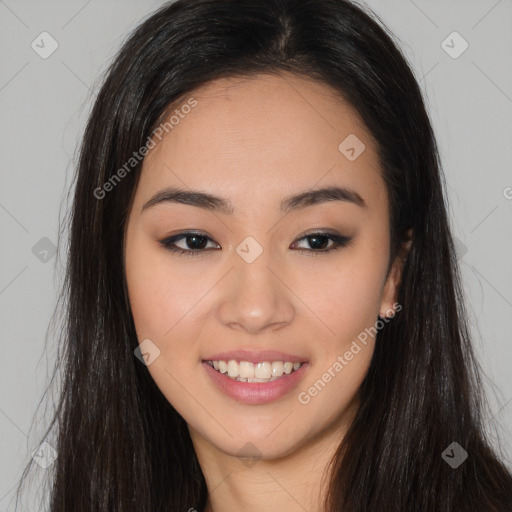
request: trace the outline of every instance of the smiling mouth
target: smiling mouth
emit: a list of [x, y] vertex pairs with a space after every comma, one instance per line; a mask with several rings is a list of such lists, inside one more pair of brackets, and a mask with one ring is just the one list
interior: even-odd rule
[[256, 382], [260, 383], [271, 382], [291, 374], [298, 370], [305, 362], [274, 361], [263, 361], [256, 363], [245, 361], [227, 360], [219, 360], [217, 361], [207, 360], [203, 361], [219, 373], [220, 373], [233, 380], [240, 382]]

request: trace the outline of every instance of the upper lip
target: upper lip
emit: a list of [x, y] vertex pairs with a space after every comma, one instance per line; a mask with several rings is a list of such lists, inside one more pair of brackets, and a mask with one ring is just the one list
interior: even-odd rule
[[255, 350], [236, 350], [226, 352], [216, 353], [203, 359], [203, 361], [218, 361], [222, 360], [225, 361], [234, 360], [238, 362], [245, 361], [255, 363], [267, 361], [279, 361], [297, 363], [308, 362], [307, 358], [303, 356], [295, 355], [290, 354], [273, 350], [265, 350], [261, 351]]

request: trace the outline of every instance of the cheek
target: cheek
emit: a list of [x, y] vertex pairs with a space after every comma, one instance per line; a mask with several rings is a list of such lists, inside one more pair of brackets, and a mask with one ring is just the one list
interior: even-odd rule
[[325, 272], [318, 272], [313, 281], [316, 285], [312, 287], [310, 279], [303, 281], [301, 288], [304, 292], [305, 302], [324, 325], [325, 338], [328, 344], [332, 344], [332, 338], [338, 340], [336, 348], [340, 349], [368, 327], [376, 322], [379, 311], [387, 261], [381, 257], [377, 258], [368, 256], [364, 249], [358, 250], [334, 265], [325, 266]]
[[317, 364], [312, 366], [310, 375], [301, 388], [298, 400], [312, 415], [318, 415], [334, 421], [337, 414], [349, 407], [368, 370], [374, 352], [375, 328], [378, 316], [387, 263], [388, 254], [385, 250], [387, 239], [374, 235], [362, 240], [333, 265], [326, 267], [325, 273], [316, 273], [317, 285], [306, 301], [317, 316], [328, 329], [323, 329], [324, 334], [316, 338], [315, 342], [319, 347]]
[[[158, 266], [151, 250], [138, 243], [136, 239], [127, 243], [126, 256], [126, 277], [129, 299], [136, 329], [139, 340], [143, 338], [159, 338], [170, 326], [168, 320], [163, 314], [167, 303], [165, 281], [162, 275], [162, 268]], [[171, 309], [167, 314], [173, 314]]]
[[380, 272], [373, 272], [363, 267], [359, 267], [349, 273], [341, 275], [337, 284], [339, 292], [330, 296], [330, 313], [334, 323], [333, 330], [345, 339], [354, 337], [363, 329], [376, 321], [379, 309], [382, 281]]
[[344, 415], [354, 398], [368, 370], [374, 351], [374, 327], [377, 319], [383, 271], [377, 264], [372, 267], [365, 266], [360, 259], [357, 264], [339, 271], [334, 279], [330, 280], [329, 289], [318, 294], [315, 313], [329, 327], [323, 331], [327, 334], [315, 338], [315, 343], [318, 347], [316, 364], [312, 365], [310, 375], [298, 392], [297, 400], [311, 416], [325, 418], [326, 423], [336, 423], [340, 414]]
[[[131, 309], [139, 342], [149, 338], [158, 348], [160, 353], [147, 368], [155, 383], [170, 403], [187, 419], [190, 412], [190, 393], [195, 394], [195, 381], [187, 378], [190, 374], [190, 361], [199, 364], [198, 348], [195, 343], [199, 336], [197, 324], [194, 320], [194, 305], [203, 294], [200, 279], [193, 279], [176, 270], [177, 266], [170, 264], [170, 259], [165, 251], [153, 243], [140, 239], [136, 236], [127, 238], [125, 263], [127, 287]], [[182, 385], [186, 382], [186, 390]]]
[[204, 282], [195, 275], [189, 276], [187, 272], [183, 272], [183, 266], [172, 264], [170, 255], [162, 248], [158, 247], [155, 242], [139, 241], [135, 236], [133, 242], [128, 238], [126, 252], [126, 277], [130, 303], [138, 337], [153, 337], [162, 341], [171, 338], [173, 333], [180, 324], [190, 324], [190, 314], [198, 300], [204, 293]]

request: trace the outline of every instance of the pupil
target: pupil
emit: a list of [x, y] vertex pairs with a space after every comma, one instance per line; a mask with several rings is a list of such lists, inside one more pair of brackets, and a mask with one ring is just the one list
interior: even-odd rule
[[[322, 236], [314, 235], [312, 235], [308, 237], [310, 240], [310, 246], [317, 249], [321, 249], [325, 248], [328, 241], [326, 237]], [[320, 247], [318, 243], [311, 243], [311, 240], [315, 240], [318, 242], [320, 239]], [[322, 245], [322, 241], [324, 242]]]
[[[187, 238], [187, 246], [192, 249], [196, 250], [197, 249], [201, 249], [205, 247], [207, 242], [206, 237], [201, 235], [188, 235]], [[195, 246], [194, 247], [194, 243], [190, 244], [188, 242], [192, 239], [196, 240], [198, 239], [204, 243], [199, 245], [201, 247]], [[192, 247], [189, 246], [192, 245]]]

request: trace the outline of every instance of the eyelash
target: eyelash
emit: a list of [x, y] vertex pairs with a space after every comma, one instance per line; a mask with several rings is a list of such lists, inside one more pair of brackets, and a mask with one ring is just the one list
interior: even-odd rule
[[[327, 232], [318, 231], [318, 232], [309, 233], [296, 241], [300, 241], [312, 237], [325, 237], [333, 241], [334, 245], [327, 249], [318, 250], [310, 249], [296, 249], [300, 252], [304, 252], [311, 256], [321, 254], [329, 253], [334, 250], [347, 246], [352, 242], [352, 238]], [[208, 251], [205, 249], [191, 249], [187, 250], [175, 247], [175, 242], [185, 239], [189, 236], [196, 236], [205, 238], [209, 241], [213, 241], [211, 238], [201, 233], [193, 232], [184, 232], [160, 241], [161, 245], [166, 249], [174, 253], [178, 253], [180, 255], [192, 257]]]

